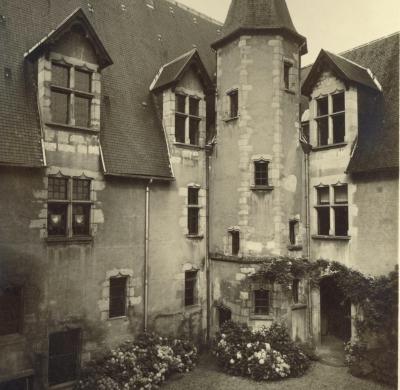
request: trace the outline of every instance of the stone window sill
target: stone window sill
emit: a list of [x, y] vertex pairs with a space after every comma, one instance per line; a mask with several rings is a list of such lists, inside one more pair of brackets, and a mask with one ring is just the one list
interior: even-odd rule
[[204, 235], [200, 234], [195, 235], [191, 234], [186, 234], [186, 238], [196, 240], [200, 240], [204, 238]]
[[99, 133], [100, 130], [99, 129], [94, 127], [92, 128], [85, 127], [72, 125], [59, 123], [51, 122], [46, 122], [47, 127], [48, 126], [60, 128], [67, 130], [82, 131], [94, 133]]
[[45, 240], [49, 243], [65, 243], [67, 244], [72, 243], [88, 243], [93, 241], [93, 237], [91, 236], [79, 236], [77, 237], [47, 237]]
[[238, 116], [225, 118], [222, 120], [227, 123], [230, 122], [235, 121], [239, 119], [239, 114]]
[[297, 304], [293, 304], [291, 307], [292, 310], [298, 310], [307, 308], [307, 305], [302, 303], [295, 303]]
[[249, 188], [253, 191], [270, 191], [274, 190], [274, 186], [268, 186], [254, 185]]
[[301, 251], [303, 248], [303, 246], [301, 245], [288, 245], [287, 248], [289, 251]]
[[49, 389], [52, 390], [71, 389], [73, 389], [75, 387], [76, 383], [76, 381], [69, 381], [71, 382], [66, 382], [64, 383], [51, 386], [49, 386]]
[[334, 240], [341, 241], [349, 241], [351, 240], [351, 236], [338, 236], [320, 235], [312, 235], [312, 238], [318, 240], [327, 240], [336, 241]]
[[114, 317], [110, 317], [106, 320], [110, 321], [114, 321], [123, 320], [127, 321], [128, 319], [128, 318], [125, 314], [125, 316]]
[[183, 148], [196, 150], [200, 150], [205, 149], [202, 146], [178, 142], [174, 142], [173, 145], [180, 148]]
[[285, 92], [292, 95], [296, 95], [296, 91], [289, 89], [284, 88], [283, 91], [284, 89], [284, 93]]
[[343, 143], [328, 144], [330, 145], [316, 146], [312, 147], [312, 151], [319, 151], [333, 149], [338, 148], [342, 148], [346, 146], [347, 146], [347, 142], [341, 142]]
[[185, 312], [196, 312], [200, 310], [201, 310], [201, 305], [197, 303], [195, 303], [195, 304], [187, 306], [185, 306]]

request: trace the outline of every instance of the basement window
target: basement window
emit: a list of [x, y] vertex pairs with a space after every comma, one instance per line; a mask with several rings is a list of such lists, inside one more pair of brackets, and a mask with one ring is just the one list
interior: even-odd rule
[[75, 329], [62, 332], [53, 333], [49, 337], [49, 355], [48, 378], [49, 385], [56, 385], [73, 381], [77, 379], [79, 364], [79, 359], [81, 347], [81, 329]]
[[197, 303], [196, 289], [197, 287], [197, 275], [198, 271], [186, 271], [185, 274], [185, 294], [184, 298], [185, 302], [185, 306], [191, 306]]
[[229, 114], [229, 118], [232, 119], [237, 118], [239, 113], [238, 111], [239, 107], [239, 101], [238, 90], [236, 89], [228, 93], [229, 101], [229, 107], [230, 109]]
[[260, 290], [256, 290], [253, 292], [254, 298], [254, 314], [257, 315], [268, 315], [270, 312], [270, 293], [268, 290], [262, 289], [258, 289]]
[[109, 302], [109, 318], [113, 318], [122, 317], [126, 316], [127, 302], [127, 293], [128, 277], [114, 277], [110, 279]]
[[189, 236], [197, 236], [199, 233], [199, 213], [200, 209], [199, 200], [199, 188], [189, 187], [188, 190], [188, 233]]
[[0, 289], [0, 336], [11, 334], [15, 334], [22, 333], [23, 304], [22, 288], [18, 287], [10, 287], [8, 288]]

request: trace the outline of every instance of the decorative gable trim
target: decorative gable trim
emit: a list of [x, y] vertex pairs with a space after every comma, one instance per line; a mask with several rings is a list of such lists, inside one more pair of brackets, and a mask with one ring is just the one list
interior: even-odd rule
[[98, 58], [100, 68], [105, 68], [114, 63], [92, 25], [82, 9], [83, 8], [78, 8], [60, 24], [46, 36], [24, 54], [24, 58], [31, 60], [38, 58], [44, 51], [48, 50], [53, 46], [69, 31], [75, 26], [78, 25], [83, 28], [86, 34], [86, 38], [88, 38], [92, 45]]

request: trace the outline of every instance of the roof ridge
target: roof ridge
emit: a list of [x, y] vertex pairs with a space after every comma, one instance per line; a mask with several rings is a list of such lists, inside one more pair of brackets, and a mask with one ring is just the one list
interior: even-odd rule
[[339, 53], [339, 55], [341, 55], [349, 53], [353, 51], [370, 45], [378, 42], [382, 40], [387, 39], [391, 37], [396, 35], [400, 35], [400, 30], [395, 32], [384, 36], [373, 40], [368, 42], [346, 50]]
[[339, 54], [333, 53], [327, 50], [322, 49], [326, 52], [330, 54], [338, 57], [350, 63], [351, 63], [356, 66], [363, 69], [363, 70], [367, 71], [370, 69], [365, 67], [351, 60], [346, 58]]
[[190, 50], [181, 55], [174, 59], [162, 65], [162, 67], [166, 67], [184, 58], [185, 57], [190, 55], [191, 54], [195, 54], [193, 53], [197, 51], [197, 48], [194, 48]]
[[189, 12], [206, 20], [213, 23], [219, 25], [221, 28], [224, 24], [224, 23], [207, 15], [196, 10], [177, 1], [173, 0], [165, 0], [165, 1], [170, 3], [183, 9]]

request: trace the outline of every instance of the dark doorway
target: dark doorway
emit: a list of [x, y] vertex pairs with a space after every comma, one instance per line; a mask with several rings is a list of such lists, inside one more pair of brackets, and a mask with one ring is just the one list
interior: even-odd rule
[[219, 325], [220, 329], [222, 325], [226, 322], [231, 320], [232, 314], [231, 310], [228, 308], [224, 307], [220, 307], [217, 309], [218, 311]]
[[31, 390], [33, 389], [32, 384], [32, 378], [22, 378], [3, 383], [0, 383], [0, 390]]
[[345, 342], [349, 341], [351, 337], [351, 304], [349, 300], [345, 298], [332, 277], [322, 278], [320, 283], [321, 315], [321, 336], [322, 342], [327, 341], [332, 341], [332, 339], [336, 339]]

